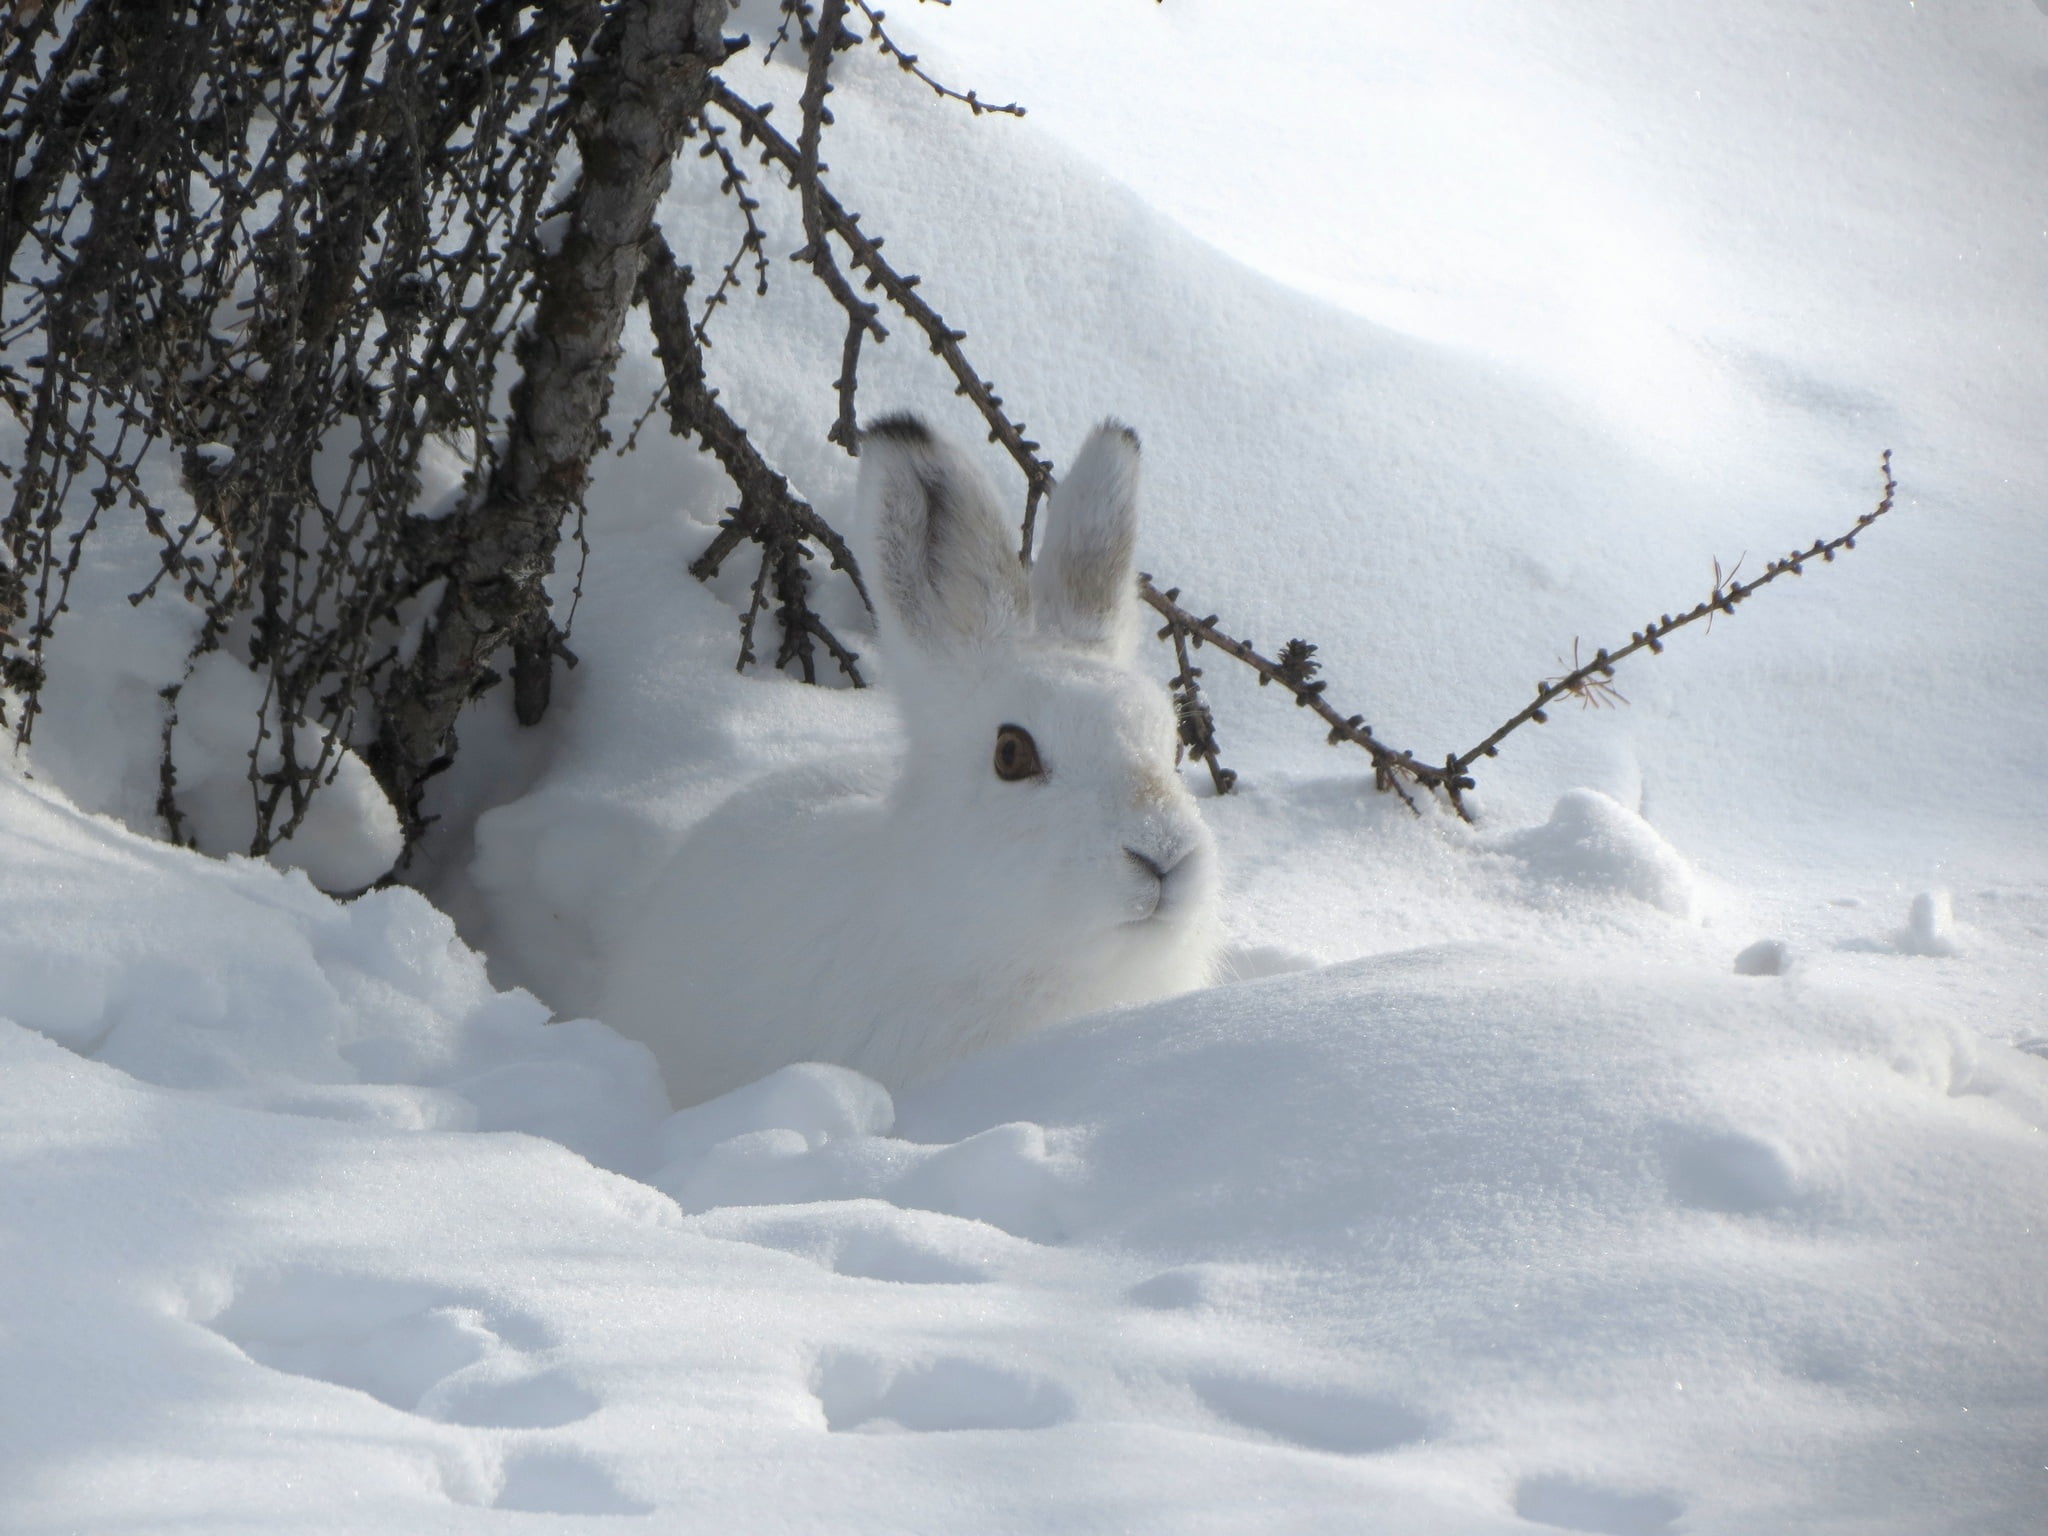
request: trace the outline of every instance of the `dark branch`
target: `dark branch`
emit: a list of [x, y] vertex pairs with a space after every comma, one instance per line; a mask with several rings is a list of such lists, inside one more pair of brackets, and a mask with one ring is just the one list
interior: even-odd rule
[[[844, 241], [854, 267], [866, 273], [869, 287], [879, 287], [896, 307], [924, 333], [933, 353], [943, 360], [956, 381], [956, 392], [972, 402], [988, 427], [989, 439], [1005, 448], [1026, 478], [1028, 490], [1022, 537], [1023, 552], [1029, 554], [1037, 508], [1053, 486], [1052, 464], [1039, 456], [1039, 444], [1028, 437], [1024, 425], [1005, 414], [1001, 398], [975, 370], [959, 346], [966, 333], [954, 330], [916, 291], [920, 278], [899, 273], [880, 255], [881, 239], [869, 237], [861, 228], [858, 216], [847, 212], [826, 187], [813, 183], [810, 191], [823, 227]], [[758, 140], [765, 159], [781, 166], [800, 189], [806, 163], [802, 152], [768, 124], [768, 108], [752, 106], [720, 82], [713, 86], [711, 102], [743, 127], [743, 141]], [[860, 324], [860, 300], [848, 312], [850, 329]], [[857, 345], [848, 345], [848, 355], [857, 355]]]
[[709, 345], [707, 330], [714, 311], [727, 302], [730, 294], [740, 286], [740, 268], [750, 253], [754, 260], [756, 297], [767, 296], [770, 264], [765, 251], [765, 235], [755, 216], [761, 206], [747, 189], [749, 179], [723, 140], [728, 130], [714, 122], [706, 111], [696, 119], [708, 139], [699, 156], [716, 156], [722, 169], [720, 192], [735, 199], [745, 225], [738, 249], [722, 271], [720, 280], [707, 300], [694, 330], [699, 343]]
[[853, 0], [854, 5], [869, 22], [869, 38], [877, 43], [883, 55], [896, 61], [899, 68], [924, 84], [940, 97], [966, 105], [974, 115], [993, 113], [1022, 117], [1027, 114], [1022, 106], [1014, 103], [999, 105], [982, 101], [973, 89], [962, 92], [943, 84], [920, 67], [918, 56], [907, 52], [894, 42], [882, 25], [887, 14], [873, 7], [865, 0]]
[[[1259, 654], [1250, 643], [1235, 639], [1218, 628], [1215, 615], [1202, 619], [1178, 604], [1179, 589], [1161, 592], [1146, 573], [1139, 576], [1139, 596], [1167, 621], [1160, 638], [1173, 637], [1186, 674], [1183, 636], [1197, 648], [1206, 642], [1255, 670], [1262, 684], [1277, 684], [1293, 696], [1297, 705], [1311, 710], [1327, 724], [1330, 743], [1349, 742], [1366, 751], [1373, 763], [1377, 788], [1398, 793], [1411, 809], [1418, 809], [1403, 782], [1416, 782], [1433, 789], [1451, 788], [1445, 771], [1380, 743], [1360, 716], [1342, 717], [1323, 697], [1325, 683], [1307, 679], [1298, 653], [1285, 665]], [[1290, 642], [1289, 651], [1306, 643]]]
[[802, 120], [792, 184], [799, 193], [806, 244], [791, 259], [806, 262], [847, 316], [848, 332], [843, 348], [841, 373], [835, 384], [840, 408], [826, 438], [854, 454], [859, 450], [856, 405], [858, 356], [863, 336], [871, 334], [879, 342], [888, 334], [876, 317], [878, 307], [860, 298], [839, 267], [829, 240], [820, 175], [826, 168], [820, 157], [823, 127], [832, 120], [824, 102], [833, 88], [829, 76], [834, 54], [858, 43], [858, 38], [843, 26], [847, 0], [823, 0], [822, 14], [809, 43], [806, 82], [800, 101]]
[[1609, 686], [1616, 664], [1642, 650], [1660, 654], [1665, 640], [1677, 630], [1719, 614], [1733, 617], [1737, 605], [1784, 575], [1802, 575], [1804, 565], [1816, 559], [1830, 564], [1839, 552], [1854, 548], [1857, 535], [1893, 509], [1897, 486], [1891, 472], [1891, 454], [1889, 448], [1881, 454], [1882, 494], [1874, 509], [1859, 516], [1853, 528], [1830, 540], [1817, 540], [1810, 546], [1769, 563], [1763, 573], [1745, 584], [1732, 581], [1733, 572], [1723, 575], [1718, 559], [1714, 562], [1715, 584], [1710, 596], [1677, 617], [1667, 613], [1633, 633], [1629, 643], [1613, 650], [1599, 649], [1591, 661], [1538, 685], [1533, 700], [1474, 747], [1450, 759], [1447, 768], [1454, 777], [1461, 777], [1482, 757], [1494, 757], [1502, 740], [1525, 723], [1546, 723], [1548, 709], [1566, 696], [1594, 702]]
[[642, 246], [686, 125], [701, 111], [713, 80], [709, 70], [728, 55], [719, 27], [728, 9], [723, 0], [624, 0], [576, 71], [569, 110], [583, 165], [560, 247], [541, 261], [533, 322], [518, 351], [523, 375], [514, 391], [508, 444], [482, 502], [465, 515], [465, 537], [433, 623], [411, 665], [393, 671], [371, 762], [412, 833], [422, 827], [419, 806], [430, 766], [450, 751], [457, 714], [489, 677], [489, 658], [507, 642], [514, 646], [517, 712], [524, 723], [536, 722], [547, 706], [552, 663], [561, 639], [550, 618], [545, 587], [566, 516], [579, 504], [602, 432], [624, 320], [640, 277]]
[[705, 379], [703, 355], [688, 317], [688, 270], [679, 267], [658, 229], [645, 237], [640, 288], [667, 381], [666, 395], [672, 428], [680, 435], [693, 436], [714, 454], [738, 490], [740, 503], [730, 510], [711, 546], [690, 566], [698, 580], [709, 580], [741, 542], [751, 539], [763, 549], [752, 602], [742, 622], [741, 669], [754, 659], [753, 628], [772, 574], [784, 636], [778, 667], [796, 659], [808, 681], [815, 681], [809, 643], [820, 642], [856, 687], [863, 684], [854, 653], [843, 646], [807, 604], [807, 538], [828, 550], [832, 568], [845, 571], [865, 603], [869, 599], [853, 555], [839, 535], [789, 488], [786, 478], [766, 464], [744, 430], [730, 417]]

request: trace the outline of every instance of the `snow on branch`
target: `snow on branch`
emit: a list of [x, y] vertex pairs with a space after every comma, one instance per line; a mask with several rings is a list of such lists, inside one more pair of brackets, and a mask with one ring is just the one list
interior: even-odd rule
[[[151, 7], [82, 0], [18, 10], [0, 51], [0, 262], [0, 398], [23, 429], [5, 464], [13, 496], [0, 518], [4, 563], [20, 585], [5, 678], [22, 702], [15, 735], [30, 738], [47, 678], [43, 659], [86, 545], [105, 520], [128, 516], [158, 542], [158, 568], [131, 601], [171, 588], [201, 613], [200, 651], [231, 645], [264, 679], [247, 769], [257, 854], [293, 833], [397, 666], [401, 613], [447, 568], [449, 527], [409, 516], [428, 439], [468, 443], [479, 465], [490, 435], [495, 368], [526, 312], [536, 228], [566, 127], [554, 74], [558, 52], [587, 42], [601, 8], [584, 2], [532, 11], [476, 2], [429, 8], [308, 7], [258, 0], [235, 6]], [[159, 504], [150, 457], [181, 472], [190, 510]]]

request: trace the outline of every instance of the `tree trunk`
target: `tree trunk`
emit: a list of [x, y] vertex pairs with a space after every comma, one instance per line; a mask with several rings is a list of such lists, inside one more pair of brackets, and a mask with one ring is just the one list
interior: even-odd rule
[[522, 723], [535, 723], [545, 711], [558, 636], [549, 617], [545, 588], [566, 516], [581, 503], [610, 399], [622, 331], [640, 273], [641, 249], [687, 124], [702, 110], [712, 83], [710, 71], [729, 54], [721, 33], [730, 0], [623, 0], [577, 68], [568, 107], [583, 166], [562, 244], [539, 264], [535, 312], [517, 352], [523, 375], [513, 391], [508, 444], [483, 498], [467, 512], [436, 617], [411, 665], [395, 673], [383, 697], [381, 728], [369, 758], [413, 840], [425, 826], [419, 807], [427, 780], [448, 763], [462, 705], [498, 680], [488, 663], [508, 643], [515, 651], [515, 706]]

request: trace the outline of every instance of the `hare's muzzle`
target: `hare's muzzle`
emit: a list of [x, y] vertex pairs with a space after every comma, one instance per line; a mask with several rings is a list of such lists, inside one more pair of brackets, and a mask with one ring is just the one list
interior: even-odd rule
[[1180, 904], [1176, 897], [1179, 890], [1187, 884], [1187, 873], [1200, 856], [1199, 844], [1190, 842], [1173, 848], [1148, 850], [1126, 845], [1122, 851], [1145, 885], [1140, 901], [1143, 909], [1131, 920], [1140, 922], [1171, 914]]

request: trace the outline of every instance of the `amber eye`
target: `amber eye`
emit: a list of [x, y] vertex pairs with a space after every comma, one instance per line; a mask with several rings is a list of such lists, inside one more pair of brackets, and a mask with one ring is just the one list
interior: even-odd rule
[[1011, 782], [1043, 777], [1044, 771], [1035, 742], [1028, 730], [1013, 724], [1004, 724], [998, 730], [993, 762], [994, 770], [999, 778]]

